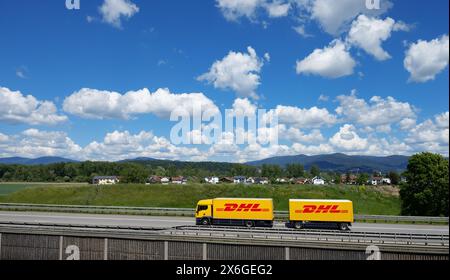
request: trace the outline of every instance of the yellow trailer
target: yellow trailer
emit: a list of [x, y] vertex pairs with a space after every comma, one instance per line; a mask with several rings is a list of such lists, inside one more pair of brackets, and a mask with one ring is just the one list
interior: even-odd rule
[[212, 225], [235, 226], [258, 227], [273, 227], [274, 215], [273, 199], [258, 199], [236, 198], [215, 198], [217, 199], [202, 200], [198, 202], [196, 210], [196, 225]]
[[299, 229], [306, 227], [307, 225], [316, 226], [336, 226], [341, 230], [348, 230], [354, 221], [353, 205], [352, 201], [346, 200], [319, 200], [297, 199], [291, 199], [289, 202], [289, 221], [287, 226]]

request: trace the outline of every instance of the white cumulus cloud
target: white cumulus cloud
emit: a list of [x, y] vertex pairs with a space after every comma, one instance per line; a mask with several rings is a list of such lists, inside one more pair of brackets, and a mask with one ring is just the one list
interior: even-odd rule
[[336, 35], [346, 30], [348, 25], [358, 16], [361, 14], [377, 16], [383, 14], [392, 7], [392, 3], [389, 1], [380, 1], [380, 9], [367, 9], [366, 2], [365, 0], [338, 0], [340, 1], [332, 0], [296, 0], [308, 10], [311, 18], [319, 22], [322, 28], [329, 34]]
[[373, 56], [378, 60], [383, 61], [391, 58], [390, 54], [382, 48], [382, 43], [391, 37], [392, 31], [408, 31], [409, 27], [405, 24], [401, 22], [396, 22], [391, 18], [387, 18], [384, 20], [375, 18], [371, 18], [361, 14], [353, 23], [347, 39], [349, 43], [362, 49]]
[[287, 16], [291, 7], [291, 3], [287, 2], [284, 2], [279, 0], [275, 0], [275, 1], [268, 3], [265, 6], [270, 17], [274, 18], [283, 17]]
[[260, 73], [264, 63], [263, 59], [258, 57], [255, 50], [251, 47], [247, 48], [248, 53], [235, 52], [231, 51], [228, 55], [221, 60], [214, 62], [209, 71], [209, 72], [202, 75], [197, 78], [200, 81], [206, 81], [214, 85], [215, 88], [230, 90], [235, 91], [240, 97], [250, 97], [255, 99], [259, 99], [256, 91], [260, 83]]
[[354, 74], [354, 69], [356, 65], [355, 60], [351, 56], [345, 44], [340, 40], [334, 40], [329, 46], [322, 49], [316, 49], [309, 56], [302, 60], [297, 62], [296, 70], [298, 74], [310, 74], [330, 78], [338, 78]]
[[436, 79], [434, 78], [447, 67], [449, 63], [449, 35], [445, 35], [441, 37], [430, 41], [419, 40], [418, 42], [411, 44], [406, 52], [406, 56], [404, 62], [404, 67], [410, 74], [410, 81], [421, 83]]
[[284, 0], [216, 0], [217, 5], [226, 19], [230, 21], [236, 21], [243, 17], [247, 18], [252, 21], [255, 21], [259, 10], [264, 10], [270, 18], [276, 18], [283, 17], [287, 16], [291, 7], [291, 2]]
[[323, 108], [314, 107], [305, 109], [291, 106], [285, 106], [279, 105], [273, 110], [268, 111], [264, 117], [269, 123], [274, 117], [278, 117], [278, 122], [281, 124], [285, 124], [299, 129], [318, 128], [325, 126], [329, 126], [334, 125], [337, 121], [337, 117], [329, 112], [327, 109]]
[[6, 136], [6, 139], [0, 140], [0, 156], [17, 156], [31, 158], [35, 158], [45, 156], [56, 156], [73, 158], [77, 158], [82, 150], [82, 148], [69, 138], [65, 132], [43, 131], [36, 129], [28, 129], [17, 135]]
[[135, 4], [129, 0], [105, 0], [99, 10], [102, 16], [102, 20], [116, 27], [121, 28], [122, 24], [121, 22], [122, 18], [130, 18], [134, 15], [139, 12], [139, 7]]
[[30, 95], [25, 96], [19, 91], [13, 91], [4, 87], [0, 87], [0, 122], [3, 122], [15, 124], [42, 125], [56, 125], [67, 121], [67, 117], [58, 114], [57, 109], [54, 103], [49, 101], [43, 101], [37, 100], [34, 96]]
[[73, 94], [65, 99], [63, 106], [64, 111], [83, 118], [92, 119], [130, 119], [132, 116], [140, 114], [153, 114], [162, 118], [168, 119], [173, 111], [177, 109], [182, 109], [192, 114], [194, 107], [201, 108], [202, 112], [209, 112], [214, 113], [218, 112], [218, 108], [211, 100], [201, 93], [195, 93], [173, 94], [167, 89], [159, 89], [152, 94], [147, 88], [137, 91], [132, 91], [128, 92], [123, 95], [117, 92], [103, 91], [85, 88]]
[[365, 150], [368, 146], [368, 140], [360, 137], [356, 132], [356, 128], [352, 125], [347, 124], [341, 127], [339, 132], [334, 135], [330, 140], [330, 143], [337, 148], [344, 151], [360, 151]]
[[338, 96], [337, 100], [339, 101], [340, 105], [336, 110], [338, 114], [346, 117], [346, 120], [361, 126], [385, 126], [378, 129], [386, 131], [386, 125], [394, 124], [403, 121], [402, 126], [409, 125], [416, 119], [416, 114], [413, 106], [405, 102], [400, 102], [391, 97], [384, 99], [378, 96], [372, 97], [368, 103], [363, 99], [358, 98], [354, 92], [350, 95], [346, 95]]

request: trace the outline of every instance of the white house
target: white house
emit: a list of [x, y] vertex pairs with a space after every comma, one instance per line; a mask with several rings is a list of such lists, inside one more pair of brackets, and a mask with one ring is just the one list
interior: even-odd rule
[[391, 185], [391, 179], [389, 178], [383, 178], [382, 181], [382, 183], [387, 185]]
[[168, 185], [170, 182], [170, 178], [166, 177], [162, 177], [161, 180], [161, 184], [166, 185]]
[[242, 176], [237, 176], [235, 177], [234, 178], [234, 184], [245, 184], [246, 182], [246, 177]]
[[255, 179], [251, 177], [250, 177], [246, 179], [246, 184], [255, 184]]
[[116, 184], [120, 182], [119, 178], [116, 176], [97, 176], [93, 178], [93, 184], [96, 185], [112, 185]]
[[325, 180], [320, 177], [314, 177], [312, 180], [313, 184], [316, 185], [325, 185]]
[[256, 178], [255, 180], [255, 184], [265, 185], [269, 184], [269, 182], [268, 178]]
[[204, 179], [206, 183], [213, 184], [218, 184], [220, 181], [221, 180], [217, 177], [207, 177]]
[[291, 181], [287, 178], [277, 178], [276, 181], [278, 183], [285, 184], [290, 182]]

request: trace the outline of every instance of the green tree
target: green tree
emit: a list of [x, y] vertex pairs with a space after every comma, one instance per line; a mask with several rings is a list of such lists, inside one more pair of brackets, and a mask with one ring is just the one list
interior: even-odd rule
[[277, 165], [268, 165], [266, 164], [262, 166], [262, 170], [261, 174], [264, 178], [265, 177], [272, 179], [275, 179], [282, 176], [282, 172], [283, 174], [281, 167]]
[[401, 179], [399, 174], [397, 172], [393, 171], [391, 171], [388, 175], [389, 179], [391, 180], [391, 184], [393, 185], [397, 185], [399, 184]]
[[334, 176], [334, 182], [335, 184], [339, 184], [343, 183], [341, 181], [341, 175], [338, 173], [337, 172]]
[[142, 166], [136, 165], [129, 165], [122, 170], [120, 174], [121, 182], [122, 183], [145, 183], [145, 182], [149, 175], [146, 170]]
[[365, 173], [362, 173], [358, 175], [357, 180], [357, 184], [359, 185], [363, 185], [367, 184], [367, 183], [369, 179], [369, 175]]
[[410, 158], [405, 176], [408, 182], [402, 184], [400, 193], [402, 202], [402, 211], [403, 215], [425, 216], [449, 216], [449, 162], [443, 156], [430, 153], [422, 153], [414, 155]]
[[304, 166], [300, 164], [288, 164], [286, 167], [286, 175], [291, 178], [297, 178], [304, 177]]
[[320, 172], [320, 168], [316, 165], [313, 165], [310, 170], [310, 173], [312, 177], [316, 177], [319, 176], [321, 171]]

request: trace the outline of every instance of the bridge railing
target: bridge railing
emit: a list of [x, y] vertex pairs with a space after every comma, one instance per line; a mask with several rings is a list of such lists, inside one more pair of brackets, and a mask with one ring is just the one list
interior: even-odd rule
[[[104, 214], [118, 214], [141, 215], [147, 215], [178, 216], [194, 217], [195, 213], [195, 209], [189, 208], [167, 208], [145, 207], [110, 206], [98, 206], [76, 205], [33, 204], [13, 203], [0, 203], [0, 210], [5, 211], [39, 211], [43, 212], [47, 211], [54, 212], [81, 213]], [[355, 215], [355, 221], [360, 222], [399, 223], [436, 224], [449, 224], [449, 217], [428, 217], [406, 216], [371, 215]], [[275, 216], [277, 220], [288, 220], [288, 211], [275, 211]]]

